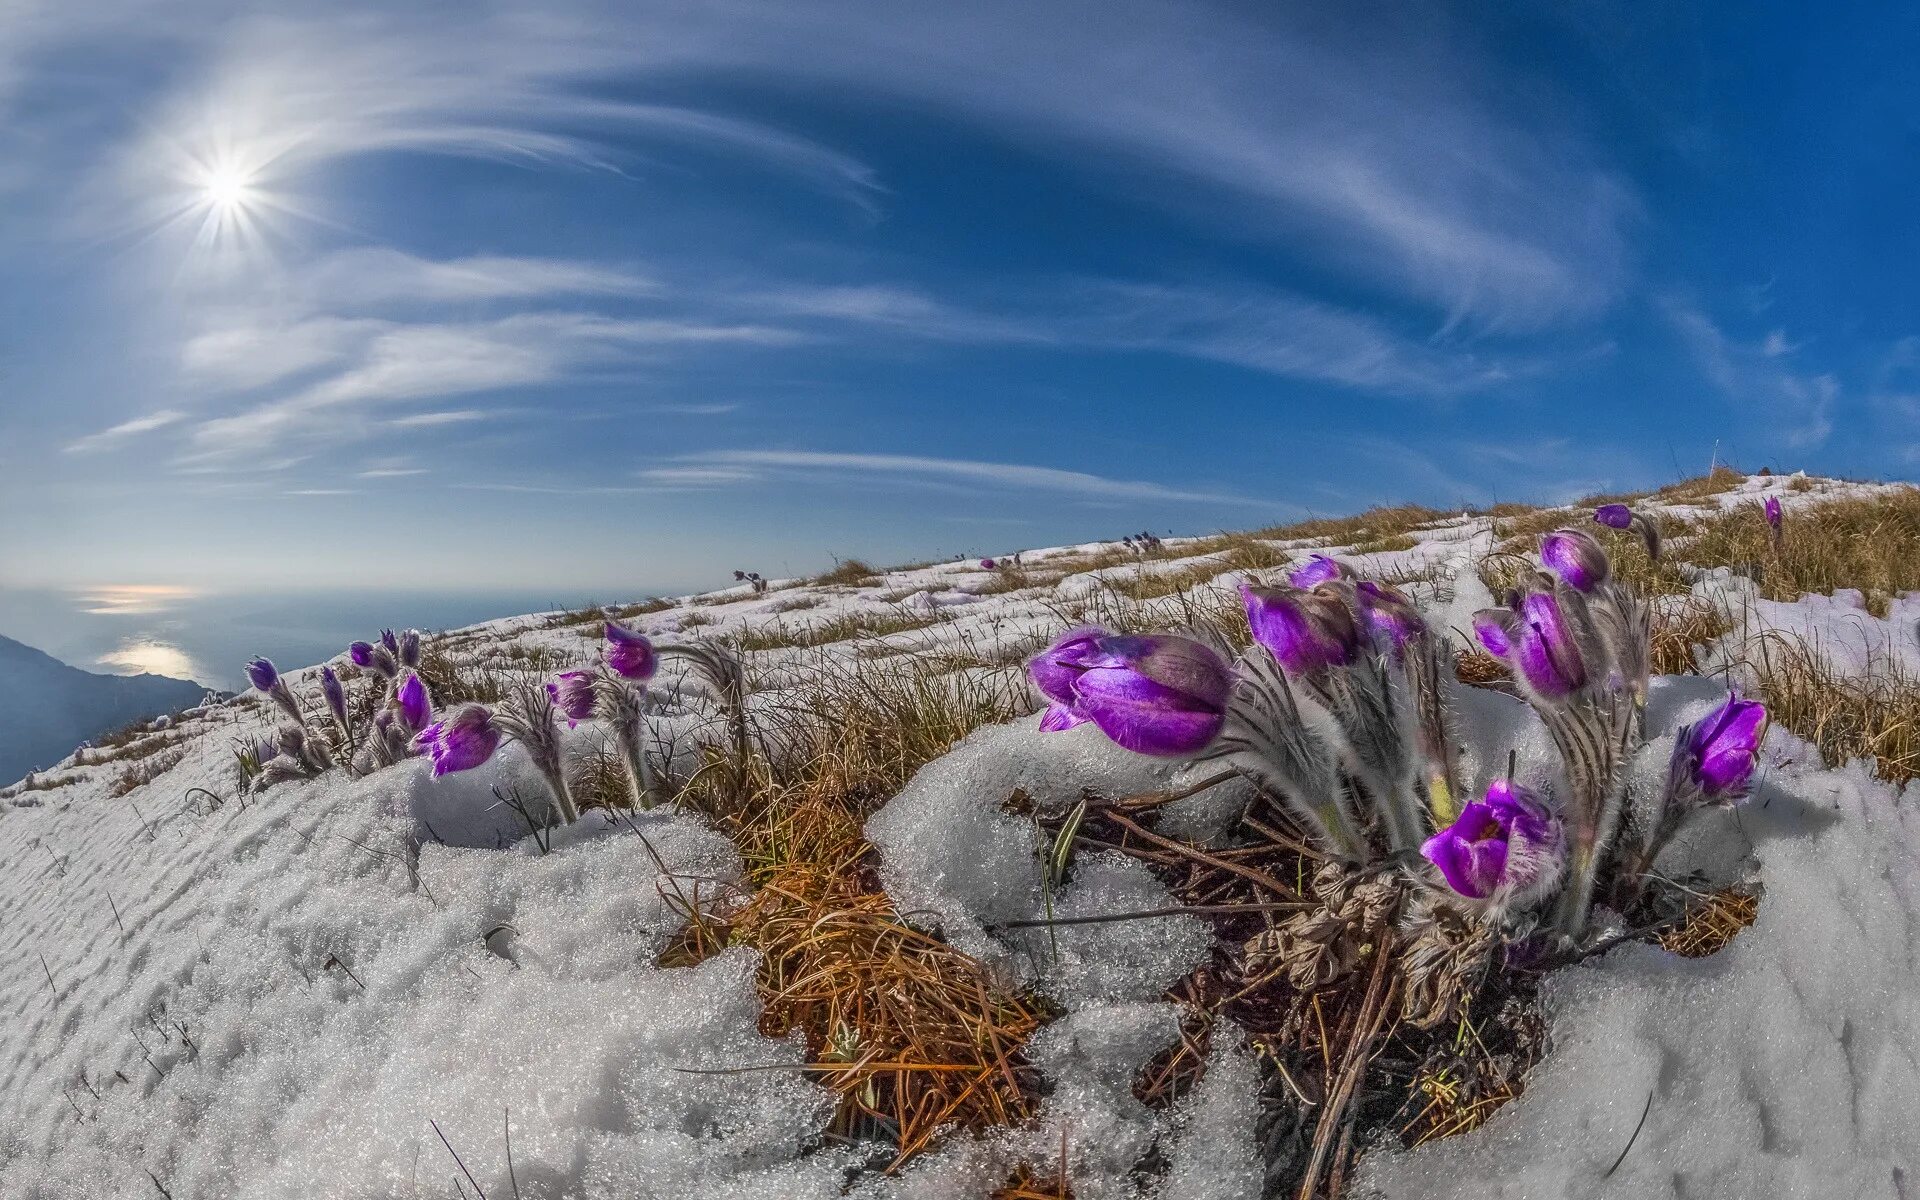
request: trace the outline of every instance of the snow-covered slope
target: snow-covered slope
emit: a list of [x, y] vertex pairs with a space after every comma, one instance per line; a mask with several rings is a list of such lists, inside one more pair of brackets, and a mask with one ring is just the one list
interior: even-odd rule
[[118, 676], [91, 673], [75, 668], [20, 642], [0, 636], [0, 779], [15, 780], [26, 772], [59, 761], [83, 741], [133, 721], [188, 707], [201, 699], [205, 689], [194, 682], [152, 675]]
[[[182, 717], [179, 763], [116, 799], [113, 765], [59, 767], [76, 781], [54, 790], [0, 792], [0, 1198], [440, 1197], [482, 1189], [488, 1197], [984, 1197], [1020, 1162], [1052, 1162], [1065, 1139], [1076, 1197], [1234, 1198], [1258, 1195], [1256, 1064], [1222, 1038], [1201, 1087], [1172, 1112], [1148, 1111], [1129, 1086], [1139, 1066], [1178, 1038], [1178, 1011], [1160, 993], [1208, 954], [1208, 928], [1190, 916], [1059, 928], [1057, 958], [1030, 933], [989, 927], [1040, 915], [1036, 829], [999, 809], [1016, 786], [1041, 809], [1178, 783], [1182, 768], [1121, 753], [1090, 727], [1041, 737], [1028, 721], [982, 729], [924, 770], [868, 822], [895, 903], [1059, 1007], [1029, 1053], [1050, 1087], [1034, 1125], [983, 1139], [955, 1137], [893, 1177], [823, 1137], [832, 1097], [797, 1071], [804, 1047], [760, 1035], [753, 951], [737, 947], [690, 969], [653, 965], [679, 924], [652, 853], [678, 877], [739, 878], [733, 847], [694, 815], [651, 813], [618, 824], [590, 814], [543, 855], [493, 799], [531, 771], [516, 749], [479, 771], [432, 780], [420, 759], [353, 781], [337, 773], [240, 801], [231, 752], [271, 727], [265, 705], [242, 699]], [[1520, 1098], [1474, 1135], [1362, 1158], [1360, 1188], [1389, 1196], [1904, 1196], [1920, 1170], [1920, 834], [1901, 795], [1855, 764], [1827, 770], [1812, 747], [1776, 727], [1764, 748], [1767, 777], [1749, 805], [1677, 851], [1722, 877], [1752, 870], [1766, 890], [1758, 922], [1715, 957], [1687, 961], [1632, 943], [1552, 981], [1553, 1049]], [[1111, 617], [1143, 578], [1171, 572], [1222, 590], [1240, 578], [1211, 543], [1156, 561], [1107, 561], [1094, 546], [1024, 553], [1027, 588], [966, 562], [884, 573], [864, 586], [804, 584], [691, 597], [631, 621], [659, 638], [748, 635], [759, 704], [823, 656], [876, 671], [908, 653], [974, 673], [1010, 668], [1069, 620]], [[1422, 572], [1430, 615], [1455, 626], [1486, 600], [1470, 564], [1494, 542], [1488, 520], [1464, 518], [1415, 535], [1413, 548], [1349, 557], [1371, 571]], [[585, 665], [596, 648], [579, 627], [536, 614], [455, 631], [440, 646], [474, 667]], [[1054, 905], [1055, 917], [1158, 908], [1172, 897], [1137, 861], [1089, 856]], [[1700, 714], [1716, 685], [1680, 676], [1658, 681], [1648, 720], [1656, 734]], [[661, 686], [659, 724], [682, 737], [711, 717], [697, 700]], [[1193, 837], [1219, 828], [1223, 798], [1199, 796], [1163, 819]], [[589, 753], [602, 733], [589, 721], [568, 735], [571, 754]], [[789, 646], [803, 629], [848, 634], [823, 646]], [[1142, 1184], [1131, 1170], [1151, 1149], [1165, 1168]], [[1490, 692], [1489, 720], [1525, 720]], [[1783, 486], [1756, 478], [1735, 499]]]

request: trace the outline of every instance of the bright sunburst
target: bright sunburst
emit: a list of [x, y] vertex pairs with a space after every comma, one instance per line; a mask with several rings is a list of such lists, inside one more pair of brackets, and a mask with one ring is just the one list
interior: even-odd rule
[[244, 211], [257, 199], [251, 173], [235, 165], [223, 165], [208, 169], [201, 183], [204, 204], [213, 212], [225, 215], [235, 215]]

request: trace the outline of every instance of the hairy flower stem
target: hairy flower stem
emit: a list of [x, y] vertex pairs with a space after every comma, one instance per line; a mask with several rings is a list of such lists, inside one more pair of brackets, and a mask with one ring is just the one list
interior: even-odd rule
[[646, 810], [656, 807], [659, 798], [645, 748], [644, 691], [611, 672], [604, 671], [594, 678], [594, 691], [597, 709], [613, 728], [617, 746], [626, 770], [631, 801], [636, 808]]
[[1419, 750], [1425, 764], [1429, 808], [1436, 827], [1444, 827], [1458, 817], [1461, 807], [1456, 746], [1452, 734], [1443, 681], [1442, 660], [1451, 660], [1451, 647], [1443, 635], [1430, 633], [1407, 644], [1404, 663], [1415, 706]]
[[542, 687], [527, 684], [518, 689], [494, 715], [495, 722], [506, 735], [521, 743], [533, 764], [549, 785], [557, 808], [564, 822], [570, 824], [578, 819], [579, 814], [565, 777], [559, 731], [549, 697]]
[[737, 779], [743, 786], [751, 756], [751, 740], [748, 727], [745, 674], [739, 662], [724, 649], [711, 643], [700, 642], [661, 646], [658, 651], [662, 657], [675, 656], [687, 659], [694, 672], [701, 677], [718, 702], [727, 721], [731, 746], [730, 760]]
[[1310, 673], [1302, 681], [1334, 718], [1346, 737], [1345, 767], [1373, 799], [1390, 849], [1395, 852], [1416, 850], [1425, 836], [1420, 812], [1425, 806], [1416, 794], [1416, 770], [1383, 664], [1379, 660], [1365, 659], [1348, 667]]
[[1570, 835], [1568, 876], [1560, 898], [1555, 922], [1568, 938], [1577, 940], [1585, 930], [1600, 862], [1616, 834], [1624, 801], [1623, 767], [1637, 707], [1626, 697], [1612, 695], [1599, 702], [1542, 713], [1563, 760], [1572, 794], [1566, 812]]

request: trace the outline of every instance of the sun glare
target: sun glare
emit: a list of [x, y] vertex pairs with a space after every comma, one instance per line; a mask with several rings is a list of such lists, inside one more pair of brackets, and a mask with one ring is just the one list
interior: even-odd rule
[[202, 183], [203, 197], [209, 208], [219, 211], [244, 210], [255, 198], [250, 175], [237, 167], [225, 166], [209, 169]]

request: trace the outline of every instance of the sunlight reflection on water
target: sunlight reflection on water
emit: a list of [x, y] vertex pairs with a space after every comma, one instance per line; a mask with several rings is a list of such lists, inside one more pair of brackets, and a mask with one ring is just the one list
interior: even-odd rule
[[191, 656], [178, 646], [155, 638], [137, 636], [123, 639], [119, 645], [96, 659], [96, 663], [120, 674], [150, 673], [184, 679], [200, 678], [199, 667]]
[[198, 597], [198, 593], [192, 588], [162, 585], [101, 585], [80, 591], [76, 597], [81, 612], [96, 615], [150, 615], [169, 611], [184, 601]]

